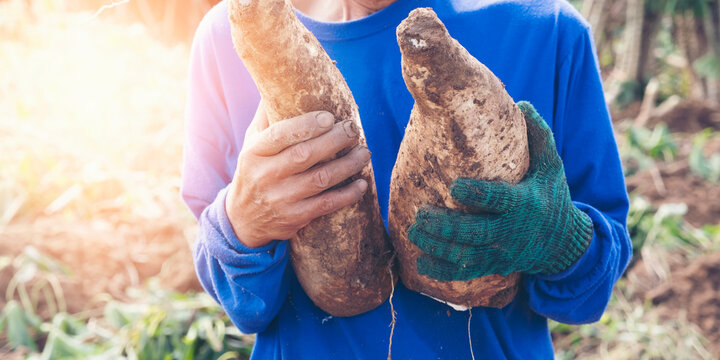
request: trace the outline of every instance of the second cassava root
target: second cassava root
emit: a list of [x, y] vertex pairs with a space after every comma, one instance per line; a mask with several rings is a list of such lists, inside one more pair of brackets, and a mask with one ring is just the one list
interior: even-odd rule
[[453, 304], [465, 307], [485, 306], [501, 308], [508, 304], [516, 294], [519, 274], [515, 273], [506, 276], [492, 275], [466, 281], [441, 282], [417, 273], [416, 260], [423, 252], [407, 239], [407, 229], [414, 221], [415, 211], [425, 204], [463, 210], [450, 196], [449, 186], [457, 178], [474, 178], [488, 180], [499, 180], [516, 183], [521, 180], [529, 166], [528, 144], [524, 117], [497, 77], [449, 35], [445, 27], [430, 8], [414, 9], [397, 29], [397, 36], [402, 55], [402, 69], [404, 80], [415, 101], [392, 175], [390, 194], [389, 222], [391, 237], [399, 258], [401, 279], [407, 288]]
[[[358, 109], [350, 90], [340, 72], [316, 39], [297, 18], [288, 0], [229, 0], [228, 8], [234, 46], [254, 80], [265, 103], [269, 124], [310, 112], [322, 110], [332, 113], [338, 121], [352, 120], [360, 131], [360, 144], [365, 145]], [[304, 290], [317, 306], [334, 316], [352, 316], [371, 310], [384, 302], [391, 293], [394, 279], [388, 269], [391, 265], [392, 249], [386, 235], [379, 209], [372, 167], [369, 163], [361, 172], [337, 186], [342, 186], [360, 178], [368, 182], [368, 190], [360, 202], [316, 219], [299, 231], [296, 237], [290, 240], [290, 255], [295, 272]]]

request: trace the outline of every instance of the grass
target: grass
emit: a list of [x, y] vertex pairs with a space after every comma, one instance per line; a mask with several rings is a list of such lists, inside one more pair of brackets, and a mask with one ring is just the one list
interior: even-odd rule
[[[156, 281], [151, 281], [146, 288], [131, 290], [133, 301], [127, 302], [113, 300], [107, 301], [101, 316], [88, 316], [82, 313], [74, 314], [58, 311], [45, 319], [37, 315], [38, 309], [29, 302], [10, 300], [0, 313], [0, 356], [6, 351], [19, 351], [29, 353], [31, 359], [195, 359], [247, 359], [252, 349], [253, 337], [240, 333], [211, 297], [204, 293], [193, 293], [183, 294], [162, 289]], [[25, 254], [16, 258], [26, 264], [35, 263], [32, 259], [28, 262]], [[28, 267], [22, 267], [16, 274], [27, 272]], [[62, 294], [56, 294], [58, 302], [62, 300]], [[47, 272], [43, 277], [51, 276], [53, 272]]]
[[693, 139], [693, 144], [691, 152], [689, 156], [689, 165], [692, 172], [697, 175], [714, 184], [720, 183], [720, 153], [716, 153], [706, 156], [703, 152], [705, 144], [714, 136], [716, 136], [711, 129], [705, 129], [705, 130], [695, 135]]
[[635, 302], [628, 300], [622, 291], [616, 291], [611, 300], [608, 309], [598, 323], [576, 327], [552, 322], [550, 324], [554, 335], [559, 338], [555, 343], [557, 359], [605, 359], [622, 360], [659, 359], [715, 359], [714, 355], [708, 350], [709, 344], [695, 325], [691, 323], [681, 314], [675, 319], [662, 319], [656, 310], [649, 304], [639, 305]]
[[714, 225], [696, 229], [684, 220], [685, 204], [668, 204], [656, 207], [641, 197], [633, 195], [628, 223], [633, 242], [635, 259], [642, 258], [642, 262], [635, 265], [644, 267], [645, 276], [639, 277], [632, 272], [618, 282], [606, 311], [599, 322], [586, 325], [572, 326], [550, 321], [550, 326], [555, 339], [556, 355], [559, 359], [717, 359], [716, 355], [711, 352], [710, 344], [696, 325], [688, 321], [680, 309], [676, 318], [669, 319], [662, 317], [658, 309], [643, 299], [641, 292], [670, 279], [673, 264], [689, 262], [701, 255], [718, 251], [720, 247], [720, 227]]

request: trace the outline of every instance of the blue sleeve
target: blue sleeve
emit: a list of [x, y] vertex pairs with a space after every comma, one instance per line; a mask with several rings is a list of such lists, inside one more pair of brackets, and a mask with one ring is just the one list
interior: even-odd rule
[[194, 262], [197, 275], [205, 290], [222, 306], [238, 329], [244, 333], [255, 333], [263, 331], [277, 315], [288, 292], [290, 279], [288, 271], [288, 245], [286, 241], [274, 241], [264, 247], [256, 248], [248, 248], [238, 241], [224, 210], [226, 189], [222, 189], [212, 204], [203, 211], [199, 219], [200, 232], [194, 251]]
[[226, 188], [234, 172], [242, 136], [249, 123], [257, 105], [257, 99], [251, 96], [236, 102], [242, 106], [229, 107], [225, 100], [227, 92], [236, 96], [255, 88], [249, 78], [238, 70], [241, 66], [221, 66], [222, 62], [238, 61], [237, 56], [222, 42], [230, 42], [225, 13], [216, 6], [204, 19], [197, 30], [191, 53], [189, 76], [189, 88], [186, 107], [186, 124], [183, 163], [182, 198], [198, 220], [199, 232], [193, 249], [195, 270], [204, 289], [223, 307], [237, 327], [244, 333], [255, 333], [264, 330], [276, 316], [287, 295], [289, 284], [287, 243], [275, 241], [262, 248], [247, 248], [237, 239], [225, 211]]
[[570, 53], [562, 61], [556, 76], [556, 97], [552, 127], [559, 153], [563, 160], [572, 199], [577, 207], [589, 215], [594, 225], [594, 233], [588, 250], [572, 267], [562, 273], [549, 276], [527, 276], [523, 285], [528, 294], [530, 306], [539, 314], [562, 323], [577, 324], [597, 321], [604, 311], [610, 298], [613, 287], [624, 271], [630, 259], [632, 252], [626, 221], [629, 204], [620, 160], [604, 95], [590, 30], [584, 29]]

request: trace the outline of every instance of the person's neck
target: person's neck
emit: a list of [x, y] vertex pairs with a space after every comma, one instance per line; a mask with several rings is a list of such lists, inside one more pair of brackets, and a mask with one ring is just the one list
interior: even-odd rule
[[316, 20], [326, 22], [338, 22], [356, 20], [367, 16], [385, 8], [397, 0], [291, 0], [294, 6], [302, 13]]

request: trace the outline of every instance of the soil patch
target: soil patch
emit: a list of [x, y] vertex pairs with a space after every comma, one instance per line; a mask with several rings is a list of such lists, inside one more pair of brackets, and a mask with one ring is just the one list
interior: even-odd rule
[[712, 345], [715, 353], [720, 354], [720, 253], [715, 253], [697, 259], [684, 269], [674, 274], [671, 280], [648, 292], [647, 296], [654, 304], [659, 306], [660, 313], [667, 318], [676, 318], [680, 312], [687, 314], [687, 319], [699, 326]]
[[[646, 197], [653, 203], [657, 205], [668, 203], [685, 203], [688, 207], [688, 212], [684, 218], [691, 224], [697, 227], [710, 224], [720, 224], [720, 202], [714, 199], [720, 199], [720, 183], [714, 184], [693, 173], [690, 169], [687, 159], [692, 147], [692, 136], [685, 134], [685, 136], [676, 136], [678, 143], [678, 160], [670, 163], [658, 162], [658, 169], [648, 169], [632, 175], [626, 178], [627, 192], [634, 192]], [[720, 138], [715, 137], [706, 144], [704, 151], [706, 156], [720, 152]]]
[[[33, 246], [40, 252], [59, 261], [70, 269], [70, 274], [57, 276], [62, 287], [68, 311], [74, 313], [90, 309], [99, 309], [109, 296], [118, 300], [129, 300], [126, 290], [130, 287], [142, 285], [149, 277], [158, 277], [163, 287], [183, 292], [191, 290], [202, 290], [195, 277], [190, 248], [186, 240], [186, 234], [175, 224], [160, 221], [138, 225], [122, 224], [112, 225], [100, 222], [84, 223], [68, 223], [54, 218], [46, 218], [30, 224], [12, 224], [0, 230], [0, 255], [14, 257], [23, 252], [27, 246]], [[12, 265], [0, 270], [0, 288], [5, 289], [14, 275]], [[44, 315], [45, 306], [41, 303], [39, 307], [40, 316]], [[6, 299], [4, 295], [0, 299], [0, 308], [4, 306]]]
[[693, 133], [698, 132], [706, 128], [712, 128], [716, 130], [720, 130], [720, 109], [717, 107], [702, 101], [694, 100], [686, 100], [676, 105], [666, 113], [660, 116], [651, 118], [647, 126], [652, 127], [661, 122], [667, 124], [670, 132], [686, 132]]
[[622, 108], [618, 108], [617, 106], [613, 105], [610, 106], [610, 113], [611, 117], [614, 122], [622, 122], [628, 119], [635, 119], [638, 115], [640, 111], [641, 104], [638, 100]]
[[[689, 207], [685, 219], [692, 225], [698, 227], [709, 224], [720, 224], [720, 202], [712, 199], [720, 199], [720, 184], [712, 184], [697, 176], [691, 174], [687, 163], [679, 162], [653, 170], [645, 170], [627, 179], [627, 185], [628, 191], [638, 193], [646, 197], [656, 205], [667, 203], [684, 203]], [[662, 179], [662, 185], [653, 179], [652, 171], [658, 171]]]

